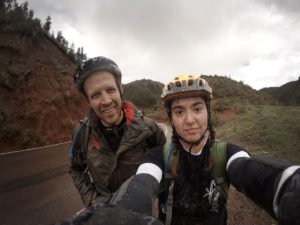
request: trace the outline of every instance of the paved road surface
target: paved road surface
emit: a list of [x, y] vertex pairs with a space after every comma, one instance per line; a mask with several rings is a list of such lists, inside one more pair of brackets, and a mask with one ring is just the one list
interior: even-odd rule
[[[66, 143], [58, 145], [30, 150], [26, 150], [19, 152], [7, 154], [0, 154], [0, 225], [46, 225], [56, 221], [60, 221], [71, 216], [76, 212], [84, 207], [68, 173], [68, 151], [69, 143]], [[170, 134], [169, 129], [164, 124], [160, 124], [166, 133]]]
[[67, 172], [68, 152], [69, 143], [65, 144], [12, 154], [0, 155], [0, 225], [42, 225], [51, 223], [55, 221], [59, 221], [68, 217], [83, 207], [79, 195], [73, 185], [70, 177]]

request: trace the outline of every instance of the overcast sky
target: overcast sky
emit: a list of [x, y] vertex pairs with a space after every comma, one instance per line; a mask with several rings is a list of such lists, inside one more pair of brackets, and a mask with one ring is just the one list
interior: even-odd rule
[[70, 43], [74, 42], [76, 48], [82, 45], [89, 58], [100, 55], [111, 58], [118, 64], [123, 74], [123, 84], [140, 79], [150, 79], [164, 83], [168, 81], [175, 75], [185, 73], [230, 76], [233, 80], [241, 81], [256, 89], [273, 86], [280, 86], [287, 82], [298, 79], [300, 72], [300, 1], [296, 0], [209, 0], [77, 0], [29, 0], [29, 8], [34, 10], [35, 16], [41, 19], [43, 23], [48, 15], [52, 17], [51, 33], [61, 30], [64, 36]]

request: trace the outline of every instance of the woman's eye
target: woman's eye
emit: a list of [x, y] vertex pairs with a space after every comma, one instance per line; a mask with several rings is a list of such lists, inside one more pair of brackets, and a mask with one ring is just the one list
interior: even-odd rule
[[183, 113], [183, 111], [175, 111], [175, 115], [177, 116], [181, 116]]

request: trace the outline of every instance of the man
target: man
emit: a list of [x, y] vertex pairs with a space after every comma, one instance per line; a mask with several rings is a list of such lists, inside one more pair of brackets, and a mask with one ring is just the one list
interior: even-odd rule
[[[210, 102], [212, 98], [212, 90], [207, 82], [199, 76], [187, 75], [179, 75], [167, 84], [163, 90], [162, 99], [168, 115], [173, 131], [172, 143], [165, 145], [165, 172], [171, 173], [171, 188], [168, 193], [160, 195], [162, 205], [168, 202], [166, 224], [180, 225], [189, 224], [198, 225], [227, 224], [227, 214], [226, 209], [227, 191], [229, 183], [233, 184], [236, 188], [264, 209], [282, 224], [300, 224], [300, 168], [284, 161], [260, 157], [253, 158], [241, 147], [234, 144], [215, 142], [215, 134], [211, 121]], [[164, 178], [167, 178], [170, 174], [166, 173]], [[170, 204], [169, 199], [173, 199]]]
[[152, 120], [144, 115], [139, 111], [128, 101], [124, 101], [122, 95], [123, 89], [121, 83], [121, 72], [116, 63], [107, 58], [101, 56], [90, 59], [79, 66], [74, 76], [74, 80], [78, 89], [85, 97], [90, 107], [88, 117], [83, 119], [77, 126], [74, 131], [72, 141], [70, 148], [70, 174], [74, 182], [75, 187], [77, 188], [86, 207], [96, 203], [109, 203], [114, 193], [121, 185], [125, 181], [131, 176], [135, 174], [140, 161], [141, 155], [153, 147], [165, 144], [165, 137], [161, 128]]

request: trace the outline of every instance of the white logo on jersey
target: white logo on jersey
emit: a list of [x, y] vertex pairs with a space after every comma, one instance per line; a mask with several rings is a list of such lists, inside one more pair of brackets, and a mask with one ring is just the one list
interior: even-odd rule
[[218, 192], [216, 184], [214, 180], [212, 180], [210, 184], [210, 189], [206, 188], [206, 194], [202, 197], [206, 198], [207, 196], [208, 200], [208, 201], [211, 206], [211, 211], [214, 212], [218, 212], [218, 208], [219, 206], [218, 202], [220, 195], [219, 190]]

